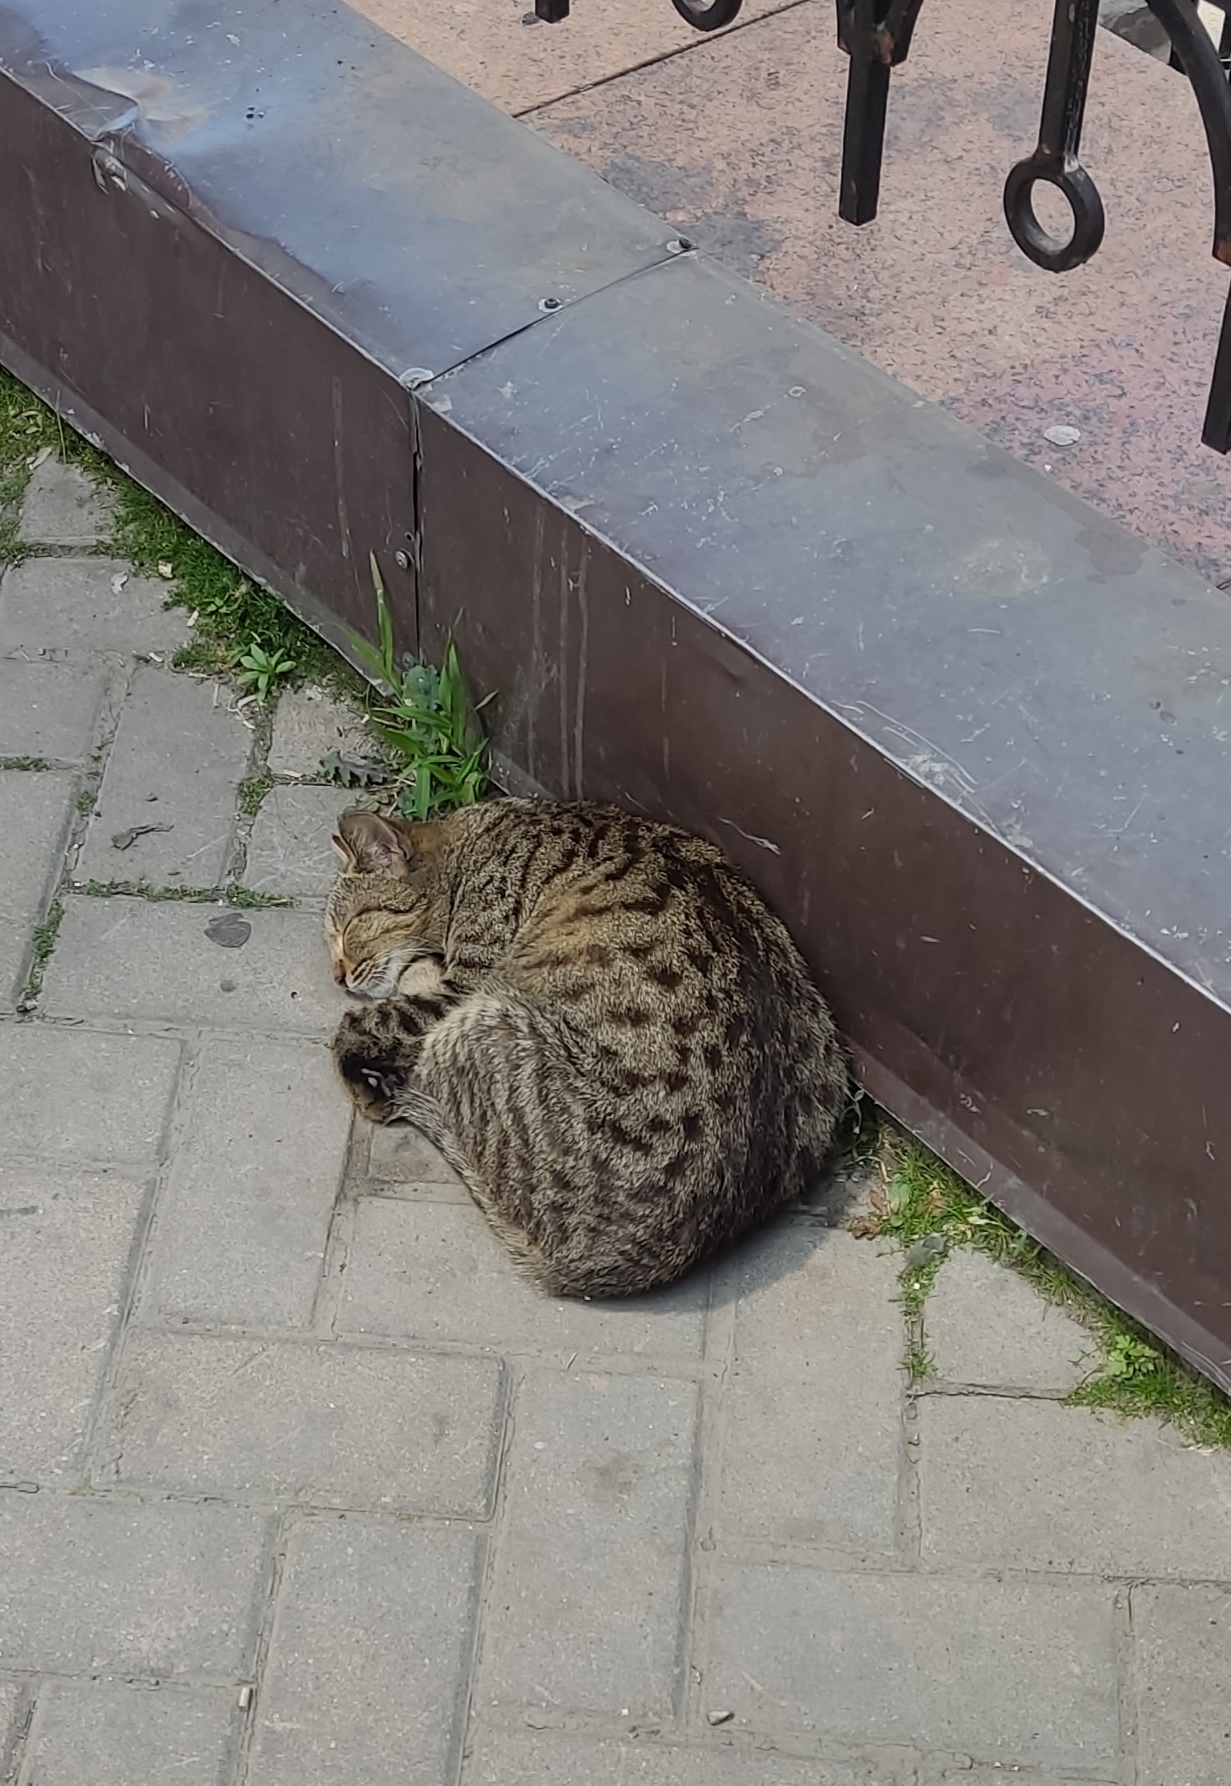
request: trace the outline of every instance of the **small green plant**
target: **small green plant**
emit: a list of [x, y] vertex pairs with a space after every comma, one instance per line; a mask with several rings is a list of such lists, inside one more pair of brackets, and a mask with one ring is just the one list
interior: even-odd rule
[[52, 766], [47, 760], [36, 756], [21, 755], [0, 757], [0, 770], [32, 772], [39, 772], [47, 770]]
[[88, 815], [93, 811], [96, 801], [96, 789], [87, 787], [79, 790], [75, 802], [77, 811], [81, 814]]
[[878, 1163], [881, 1182], [872, 1197], [872, 1213], [858, 1225], [857, 1232], [888, 1236], [902, 1247], [901, 1300], [911, 1325], [907, 1367], [913, 1381], [930, 1373], [922, 1318], [927, 1295], [950, 1250], [969, 1246], [1021, 1272], [1047, 1301], [1063, 1308], [1091, 1333], [1096, 1360], [1093, 1369], [1066, 1400], [1071, 1404], [1104, 1409], [1124, 1415], [1152, 1415], [1177, 1427], [1193, 1444], [1231, 1448], [1231, 1400], [1146, 1330], [1069, 1271], [1064, 1265], [920, 1144], [883, 1121]]
[[402, 759], [406, 767], [394, 778], [393, 793], [397, 809], [406, 816], [421, 820], [475, 803], [487, 792], [486, 743], [477, 716], [486, 700], [476, 707], [469, 701], [454, 641], [450, 638], [439, 670], [430, 665], [398, 662], [391, 617], [379, 568], [373, 553], [370, 562], [376, 597], [378, 648], [354, 636], [353, 648], [377, 679], [377, 691], [367, 697], [373, 729]]
[[47, 964], [53, 951], [64, 913], [63, 903], [57, 899], [50, 907], [46, 917], [34, 932], [31, 970], [22, 994], [21, 1004], [31, 1004], [38, 998]]
[[292, 896], [271, 894], [231, 884], [221, 893], [218, 888], [156, 887], [144, 882], [90, 880], [72, 885], [72, 892], [81, 896], [100, 898], [126, 897], [141, 898], [152, 903], [171, 902], [182, 903], [215, 904], [222, 902], [237, 909], [293, 908], [296, 902]]
[[257, 813], [266, 795], [273, 784], [273, 776], [267, 771], [248, 777], [240, 786], [238, 792], [238, 802], [239, 810], [244, 816], [251, 817]]
[[256, 693], [262, 701], [268, 701], [280, 682], [295, 672], [298, 666], [295, 658], [278, 647], [269, 652], [255, 640], [235, 660], [237, 679], [242, 689]]
[[279, 908], [291, 908], [296, 904], [292, 896], [272, 894], [231, 884], [226, 890], [224, 897], [228, 906], [241, 910]]

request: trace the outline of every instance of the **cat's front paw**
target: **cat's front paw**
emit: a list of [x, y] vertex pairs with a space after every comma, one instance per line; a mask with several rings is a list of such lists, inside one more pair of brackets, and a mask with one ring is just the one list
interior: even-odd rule
[[385, 1123], [394, 1119], [397, 1096], [405, 1090], [412, 1064], [406, 1058], [405, 1038], [390, 1036], [388, 1022], [383, 1020], [380, 1006], [348, 1013], [343, 1019], [333, 1040], [332, 1049], [335, 1064], [350, 1095], [363, 1114], [373, 1123]]

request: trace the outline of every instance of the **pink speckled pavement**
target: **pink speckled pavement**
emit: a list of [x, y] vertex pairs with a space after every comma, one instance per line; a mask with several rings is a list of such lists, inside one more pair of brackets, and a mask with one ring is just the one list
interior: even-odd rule
[[[969, 8], [955, 0], [928, 0], [907, 65], [894, 75], [879, 219], [860, 231], [838, 221], [836, 209], [846, 58], [836, 49], [831, 0], [750, 6], [732, 30], [706, 38], [684, 26], [666, 0], [582, 0], [565, 25], [525, 24], [530, 1], [459, 0], [445, 16], [403, 0], [364, 0], [361, 11], [568, 151], [844, 342], [1118, 520], [1219, 583], [1231, 576], [1231, 465], [1200, 444], [1200, 431], [1228, 277], [1210, 255], [1212, 215], [1209, 162], [1195, 103], [1185, 78], [1102, 30], [1098, 38], [1082, 153], [1107, 207], [1107, 239], [1093, 263], [1060, 277], [1036, 269], [1017, 251], [1002, 220], [1001, 191], [1007, 169], [1035, 145], [1052, 9], [1048, 0], [999, 8], [994, 33], [971, 33]], [[1080, 440], [1059, 448], [1044, 437], [1056, 424], [1078, 428]]]

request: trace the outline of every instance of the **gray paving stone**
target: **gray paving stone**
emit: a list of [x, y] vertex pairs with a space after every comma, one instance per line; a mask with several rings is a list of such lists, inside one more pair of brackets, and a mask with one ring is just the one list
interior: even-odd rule
[[445, 1188], [450, 1188], [457, 1194], [450, 1200], [469, 1201], [469, 1195], [460, 1179], [437, 1149], [418, 1131], [407, 1124], [397, 1123], [370, 1127], [369, 1175], [378, 1181], [424, 1187], [433, 1198], [441, 1199]]
[[45, 979], [41, 1008], [50, 1015], [145, 1019], [170, 1024], [323, 1036], [332, 1032], [347, 1007], [330, 980], [319, 915], [270, 908], [234, 913], [251, 927], [249, 939], [241, 948], [222, 948], [208, 938], [206, 927], [226, 909], [216, 904], [152, 902], [137, 898], [69, 897], [57, 946]]
[[36, 1023], [0, 1027], [0, 1150], [62, 1158], [67, 1156], [109, 1163], [131, 1163], [152, 1160], [160, 1153], [163, 1130], [179, 1066], [180, 1044], [172, 1039], [95, 1032]]
[[51, 1680], [43, 1684], [18, 1786], [132, 1786], [220, 1786], [237, 1739], [237, 1695], [234, 1688], [142, 1687], [102, 1681]]
[[378, 754], [377, 739], [364, 724], [361, 710], [353, 703], [340, 701], [321, 688], [310, 686], [282, 694], [275, 713], [272, 738], [267, 760], [271, 773], [311, 779], [317, 776], [322, 758], [335, 748], [348, 755], [370, 758]]
[[210, 1038], [187, 1073], [184, 1123], [156, 1217], [153, 1270], [145, 1301], [165, 1318], [302, 1327], [310, 1321], [334, 1202], [342, 1178], [351, 1108], [335, 1078], [327, 1050], [307, 1042]]
[[1091, 1353], [1091, 1337], [1060, 1308], [1050, 1305], [1023, 1277], [985, 1255], [961, 1249], [945, 1261], [926, 1302], [923, 1319], [926, 1345], [938, 1376], [951, 1382], [981, 1386], [1070, 1391], [1083, 1375], [1081, 1360]]
[[18, 537], [24, 542], [65, 547], [92, 547], [104, 542], [111, 530], [113, 506], [102, 489], [78, 467], [51, 458], [36, 467], [30, 475], [21, 509]]
[[1134, 1576], [1231, 1578], [1231, 1456], [1191, 1449], [1175, 1430], [1145, 1419], [1122, 1423], [1092, 1411], [1040, 1400], [1007, 1400], [995, 1397], [927, 1396], [920, 1407], [920, 1485], [924, 1556], [930, 1563]]
[[359, 1334], [456, 1341], [512, 1352], [541, 1351], [698, 1359], [702, 1351], [708, 1284], [704, 1273], [652, 1297], [592, 1303], [546, 1297], [518, 1276], [509, 1257], [474, 1205], [366, 1197], [359, 1202], [345, 1277], [338, 1330]]
[[[245, 776], [252, 746], [251, 733], [231, 706], [232, 697], [221, 685], [150, 667], [139, 670], [124, 704], [85, 841], [74, 872], [79, 880], [141, 882], [151, 886], [211, 887], [221, 882], [230, 857], [238, 785]], [[138, 827], [157, 824], [171, 829], [143, 834], [121, 850], [114, 842]]]
[[270, 1498], [302, 1504], [411, 1511], [458, 1517], [486, 1517], [491, 1507], [502, 1417], [502, 1369], [496, 1360], [462, 1356], [417, 1355], [343, 1345], [134, 1334], [129, 1337], [115, 1399], [115, 1417], [99, 1447], [105, 1464], [98, 1477], [173, 1493]]
[[15, 1757], [31, 1712], [34, 1692], [34, 1682], [27, 1677], [0, 1675], [0, 1779], [7, 1781], [15, 1774]]
[[366, 1522], [356, 1517], [317, 1517], [295, 1527], [290, 1539], [256, 1719], [247, 1786], [445, 1786], [455, 1778], [473, 1634], [473, 1617], [482, 1555], [478, 1539], [465, 1528]]
[[1224, 1786], [1231, 1777], [1231, 1590], [1201, 1584], [1197, 1586], [1141, 1586], [1132, 1590], [1132, 1623], [1135, 1647], [1134, 1669], [1138, 1714], [1137, 1786]]
[[164, 609], [169, 585], [159, 580], [136, 576], [123, 560], [95, 557], [33, 557], [6, 570], [0, 580], [0, 656], [21, 650], [34, 654], [43, 651], [172, 652], [191, 635], [182, 611]]
[[312, 898], [324, 898], [337, 876], [338, 860], [330, 842], [339, 813], [353, 803], [353, 793], [329, 786], [275, 786], [270, 789], [254, 821], [243, 882], [254, 890]]
[[10, 771], [0, 773], [0, 834], [5, 840], [4, 862], [0, 870], [0, 1009], [11, 1009], [20, 992], [30, 965], [34, 930], [45, 915], [61, 871], [73, 806], [74, 784], [70, 773]]
[[896, 1260], [874, 1245], [806, 1222], [779, 1225], [733, 1254], [715, 1283], [715, 1306], [736, 1298], [734, 1356], [727, 1380], [718, 1526], [719, 1533], [885, 1556], [896, 1553], [898, 1478], [902, 1455], [903, 1334]]
[[101, 673], [67, 665], [0, 658], [0, 756], [31, 756], [54, 761], [77, 761], [84, 758], [90, 747], [104, 685]]
[[244, 1680], [253, 1666], [260, 1612], [268, 1586], [273, 1530], [269, 1517], [239, 1508], [10, 1491], [0, 1493], [0, 1667], [70, 1673], [176, 1677], [190, 1674]]
[[[915, 1769], [908, 1764], [807, 1760], [712, 1744], [689, 1747], [643, 1740], [624, 1742], [550, 1732], [502, 1733], [480, 1725], [472, 1734], [469, 1753], [463, 1769], [462, 1786], [915, 1786]], [[1011, 1786], [1002, 1778], [998, 1786]]]
[[0, 1480], [32, 1479], [53, 1484], [78, 1475], [80, 1447], [108, 1358], [146, 1196], [146, 1186], [109, 1174], [82, 1174], [47, 1168], [0, 1167], [0, 1304], [4, 1311], [4, 1338], [0, 1345]]
[[680, 1632], [686, 1604], [687, 1554], [694, 1471], [698, 1395], [693, 1384], [642, 1377], [538, 1372], [529, 1374], [517, 1397], [505, 1484], [505, 1515], [489, 1599], [479, 1704], [499, 1702], [649, 1719], [670, 1716], [680, 1684]]
[[1096, 1583], [941, 1578], [910, 1574], [839, 1574], [778, 1566], [728, 1563], [718, 1568], [712, 1596], [710, 1656], [702, 1671], [709, 1699], [736, 1714], [737, 1724], [768, 1732], [790, 1730], [857, 1745], [898, 1744], [970, 1755], [983, 1762], [1090, 1770], [1118, 1763], [1119, 1711], [1112, 1590]]

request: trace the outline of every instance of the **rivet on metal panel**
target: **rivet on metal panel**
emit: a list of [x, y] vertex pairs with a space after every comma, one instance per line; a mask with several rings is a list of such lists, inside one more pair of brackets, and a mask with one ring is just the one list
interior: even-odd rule
[[412, 367], [407, 369], [401, 374], [398, 382], [406, 389], [413, 390], [432, 381], [435, 375], [430, 369], [419, 367]]
[[100, 191], [107, 192], [111, 190], [127, 191], [127, 175], [123, 164], [110, 152], [101, 148], [96, 148], [91, 157], [93, 177]]
[[410, 563], [410, 558], [408, 553], [403, 550], [397, 550], [394, 555], [395, 562], [398, 567], [403, 570], [409, 569]]
[[674, 255], [684, 254], [691, 251], [694, 245], [686, 238], [680, 237], [669, 240], [665, 245], [667, 253]]
[[561, 307], [562, 302], [559, 298], [549, 297], [545, 297], [539, 301], [538, 307], [541, 312], [550, 312], [556, 310]]

